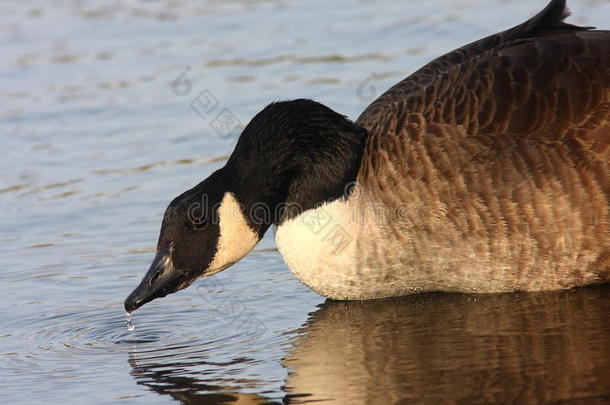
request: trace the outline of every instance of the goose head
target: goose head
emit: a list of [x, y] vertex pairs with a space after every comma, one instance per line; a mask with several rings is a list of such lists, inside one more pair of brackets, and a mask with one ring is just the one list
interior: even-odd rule
[[140, 283], [124, 302], [125, 310], [131, 312], [148, 302], [186, 288], [198, 278], [214, 274], [232, 265], [250, 252], [260, 240], [271, 225], [277, 225], [321, 204], [345, 197], [347, 186], [355, 181], [361, 161], [367, 131], [320, 103], [309, 100], [300, 100], [272, 103], [255, 116], [245, 128], [225, 166], [215, 172], [202, 182], [174, 199], [165, 210], [157, 246], [157, 252], [149, 269]]

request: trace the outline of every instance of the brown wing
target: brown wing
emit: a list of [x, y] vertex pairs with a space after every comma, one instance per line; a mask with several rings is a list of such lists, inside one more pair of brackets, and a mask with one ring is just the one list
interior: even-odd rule
[[[503, 238], [510, 250], [516, 245], [515, 238], [524, 240], [519, 260], [531, 260], [532, 254], [551, 257], [556, 261], [565, 261], [568, 254], [590, 254], [592, 266], [610, 270], [610, 32], [572, 26], [562, 21], [567, 15], [564, 0], [553, 0], [543, 12], [519, 26], [468, 45], [435, 60], [393, 87], [371, 104], [356, 121], [370, 132], [358, 180], [373, 198], [391, 206], [408, 202], [420, 210], [418, 231], [448, 238], [449, 227], [457, 242], [469, 239], [474, 243], [488, 243], [490, 252], [500, 255], [496, 242]], [[419, 219], [413, 213], [409, 227]], [[395, 229], [397, 236], [405, 230]]]
[[466, 136], [483, 136], [491, 138], [489, 142], [501, 142], [500, 138], [508, 136], [524, 139], [536, 139], [544, 143], [557, 142], [557, 148], [566, 148], [575, 161], [598, 167], [600, 183], [606, 190], [610, 189], [610, 177], [608, 173], [610, 162], [610, 31], [594, 31], [562, 22], [568, 14], [565, 7], [565, 0], [553, 0], [541, 13], [517, 27], [491, 36], [458, 49], [435, 60], [390, 89], [376, 100], [362, 113], [356, 122], [368, 129], [374, 144], [375, 138], [396, 135], [406, 130], [409, 120], [418, 120], [463, 129]]

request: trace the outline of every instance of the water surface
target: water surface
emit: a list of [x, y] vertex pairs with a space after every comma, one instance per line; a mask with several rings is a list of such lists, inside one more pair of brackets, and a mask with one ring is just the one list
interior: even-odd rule
[[[250, 255], [227, 271], [136, 311], [134, 331], [127, 331], [121, 303], [147, 269], [153, 254], [162, 213], [168, 201], [221, 166], [233, 147], [239, 130], [270, 101], [302, 97], [313, 98], [354, 119], [377, 95], [432, 58], [465, 43], [521, 22], [542, 7], [545, 1], [513, 0], [414, 1], [410, 2], [343, 0], [333, 2], [284, 0], [201, 1], [169, 0], [145, 1], [25, 0], [0, 3], [0, 135], [3, 148], [0, 185], [0, 320], [0, 382], [3, 403], [207, 403], [344, 403], [481, 402], [610, 400], [609, 289], [604, 287], [556, 293], [483, 296], [432, 294], [363, 303], [327, 302], [294, 279], [276, 250], [270, 233]], [[607, 27], [608, 0], [573, 2], [574, 23]]]

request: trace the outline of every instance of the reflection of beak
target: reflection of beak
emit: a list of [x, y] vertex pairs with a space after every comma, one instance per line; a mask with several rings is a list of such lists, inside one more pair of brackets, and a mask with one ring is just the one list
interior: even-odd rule
[[136, 289], [129, 295], [125, 301], [124, 305], [126, 312], [132, 312], [146, 303], [165, 296], [181, 289], [187, 276], [187, 273], [179, 270], [173, 266], [170, 253], [168, 249], [163, 249], [158, 251], [148, 271]]

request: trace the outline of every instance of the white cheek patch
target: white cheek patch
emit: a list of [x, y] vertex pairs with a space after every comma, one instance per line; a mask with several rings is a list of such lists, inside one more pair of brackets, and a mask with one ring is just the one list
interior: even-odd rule
[[243, 214], [239, 204], [232, 193], [226, 192], [217, 212], [217, 217], [220, 233], [217, 251], [212, 262], [205, 274], [210, 275], [221, 271], [238, 261], [245, 256], [255, 247], [259, 240], [258, 236], [249, 226]]

